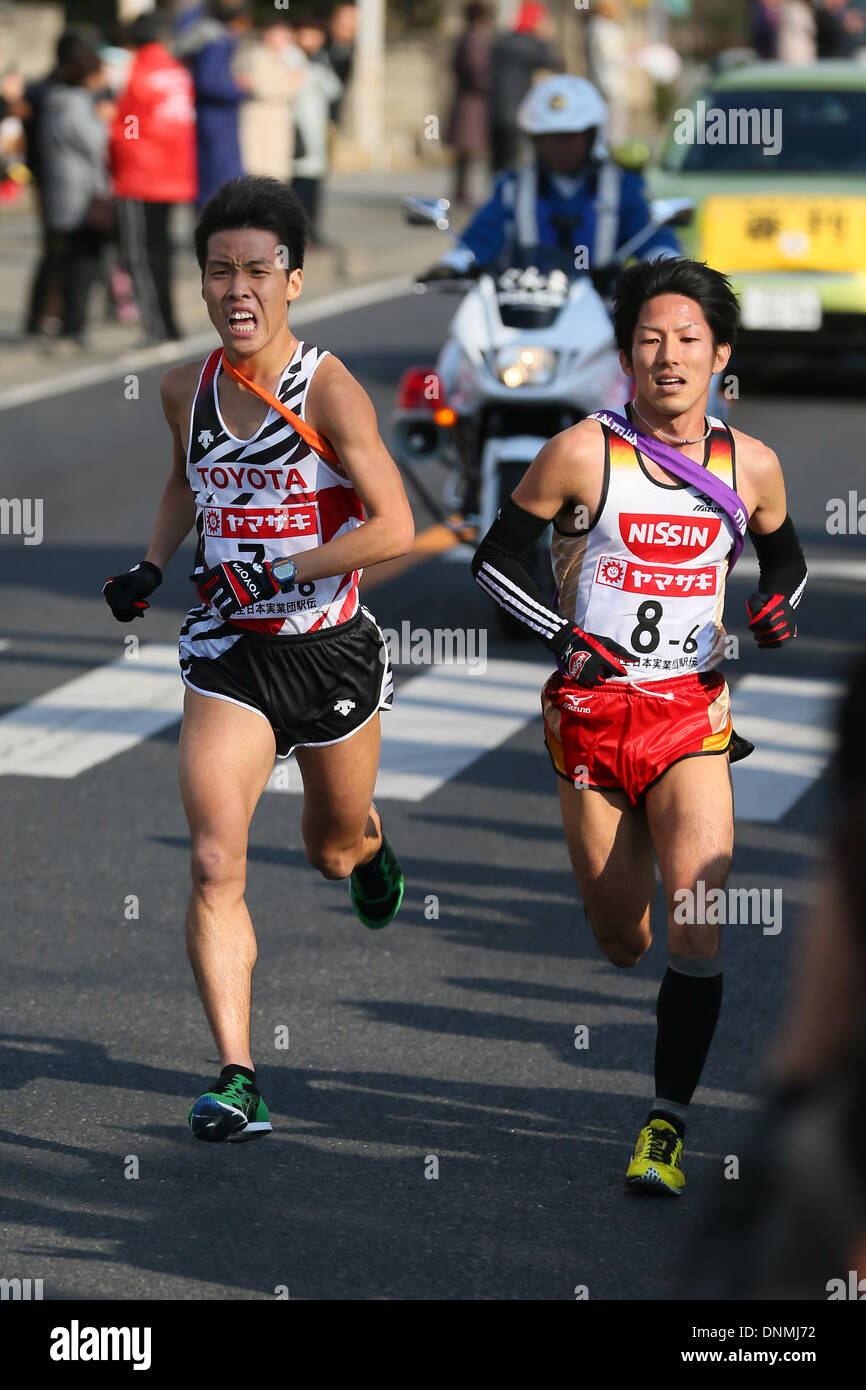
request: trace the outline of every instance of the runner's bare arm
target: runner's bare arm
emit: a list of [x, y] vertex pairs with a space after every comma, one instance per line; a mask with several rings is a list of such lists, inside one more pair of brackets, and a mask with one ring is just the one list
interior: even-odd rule
[[596, 421], [584, 420], [553, 437], [540, 451], [512, 495], [513, 501], [524, 510], [546, 520], [551, 520], [565, 508], [572, 509], [577, 506], [586, 508], [588, 518], [594, 515], [600, 502], [603, 479], [604, 448], [602, 426]]
[[309, 389], [305, 413], [307, 421], [330, 441], [365, 509], [365, 524], [320, 546], [295, 556], [298, 582], [310, 581], [360, 568], [409, 552], [414, 541], [414, 522], [400, 473], [380, 437], [375, 410], [365, 390], [339, 360], [329, 355], [317, 370]]
[[196, 509], [194, 497], [186, 475], [186, 444], [184, 436], [187, 426], [192, 398], [201, 368], [201, 363], [182, 365], [169, 371], [163, 379], [161, 386], [162, 405], [172, 436], [173, 454], [171, 470], [160, 501], [147, 552], [146, 559], [162, 570], [188, 534], [195, 522]]
[[786, 491], [780, 462], [775, 452], [761, 441], [737, 431], [733, 431], [737, 450], [738, 491], [749, 512], [749, 530], [758, 536], [775, 532], [783, 523], [787, 514]]

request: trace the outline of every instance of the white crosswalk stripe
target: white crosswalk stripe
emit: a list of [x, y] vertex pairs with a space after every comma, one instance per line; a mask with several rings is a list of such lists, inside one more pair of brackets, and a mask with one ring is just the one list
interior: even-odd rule
[[[376, 798], [422, 801], [491, 750], [500, 746], [540, 713], [540, 688], [551, 671], [547, 663], [489, 659], [485, 667], [454, 663], [430, 667], [400, 684], [393, 709], [382, 718], [383, 743]], [[142, 644], [137, 659], [118, 659], [64, 684], [0, 717], [0, 775], [70, 779], [126, 751], [180, 719], [183, 697], [174, 644]], [[749, 674], [736, 684], [732, 695], [736, 731], [756, 744], [755, 752], [733, 768], [737, 820], [778, 822], [825, 770], [833, 753], [835, 706], [845, 687], [837, 681]], [[266, 790], [299, 795], [304, 789], [295, 759], [277, 761]]]
[[137, 659], [118, 659], [71, 681], [0, 717], [0, 775], [14, 774], [67, 780], [129, 749], [178, 720], [182, 710], [183, 687], [179, 675], [177, 649], [173, 644], [142, 644]]
[[814, 679], [748, 675], [735, 686], [732, 698], [734, 725], [738, 733], [756, 744], [755, 753], [733, 766], [735, 813], [738, 819], [771, 822], [779, 821], [814, 781], [822, 775], [830, 760], [835, 744], [833, 729], [835, 706], [845, 687], [839, 682]]

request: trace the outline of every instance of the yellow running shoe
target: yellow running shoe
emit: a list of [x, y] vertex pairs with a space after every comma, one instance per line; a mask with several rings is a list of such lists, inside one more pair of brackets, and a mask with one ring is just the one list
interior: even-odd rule
[[635, 1190], [660, 1193], [679, 1197], [686, 1183], [680, 1164], [682, 1153], [682, 1142], [673, 1126], [664, 1120], [656, 1118], [650, 1121], [640, 1132], [634, 1154], [626, 1174], [626, 1184]]

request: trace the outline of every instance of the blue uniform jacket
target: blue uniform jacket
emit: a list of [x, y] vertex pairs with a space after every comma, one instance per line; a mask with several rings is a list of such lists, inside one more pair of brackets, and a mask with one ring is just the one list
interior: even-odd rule
[[[590, 264], [594, 263], [594, 250], [596, 215], [593, 205], [597, 190], [598, 166], [592, 166], [572, 197], [565, 198], [552, 182], [540, 173], [537, 206], [538, 239], [541, 245], [562, 245], [561, 233], [551, 220], [552, 216], [577, 214], [577, 219], [563, 249], [586, 245]], [[509, 185], [516, 185], [517, 173], [510, 171], [498, 176], [490, 199], [477, 213], [461, 235], [460, 242], [473, 253], [477, 262], [484, 265], [492, 263], [514, 235], [514, 211], [503, 201]], [[617, 246], [621, 246], [650, 222], [650, 217], [641, 174], [623, 169], [621, 176]], [[643, 260], [659, 253], [680, 256], [682, 250], [671, 228], [661, 227], [635, 253]]]

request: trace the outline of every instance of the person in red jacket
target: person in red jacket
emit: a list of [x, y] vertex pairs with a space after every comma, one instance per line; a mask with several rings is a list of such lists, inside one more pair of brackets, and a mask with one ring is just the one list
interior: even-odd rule
[[160, 15], [151, 12], [140, 15], [127, 29], [124, 42], [134, 53], [126, 87], [119, 99], [110, 142], [112, 176], [117, 203], [121, 253], [131, 275], [147, 340], [155, 343], [180, 337], [174, 318], [171, 294], [171, 252], [169, 217], [172, 204], [194, 202], [197, 190], [194, 93], [191, 73], [173, 58], [161, 41], [162, 32]]

